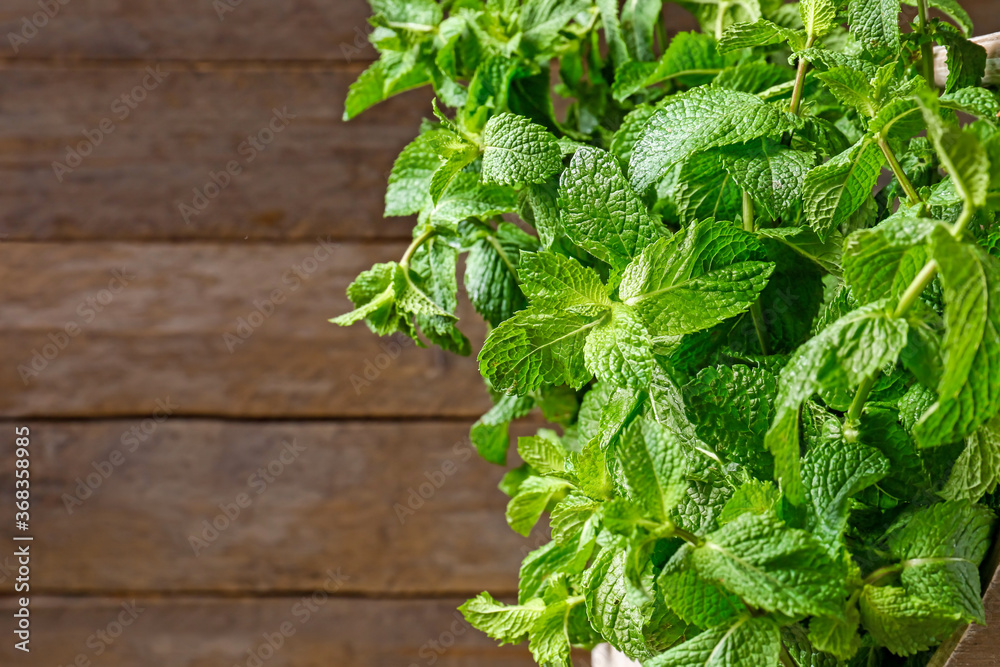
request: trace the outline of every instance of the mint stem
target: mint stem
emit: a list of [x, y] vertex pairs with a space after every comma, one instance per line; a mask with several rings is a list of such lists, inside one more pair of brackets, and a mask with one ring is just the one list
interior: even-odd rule
[[906, 194], [911, 206], [921, 205], [921, 216], [925, 215], [926, 211], [926, 204], [921, 198], [912, 184], [885, 138], [880, 135], [877, 138], [878, 144], [886, 158], [893, 172]]
[[925, 39], [921, 45], [921, 72], [924, 78], [932, 88], [936, 85], [935, 80], [933, 60], [934, 61], [933, 47], [929, 41], [927, 41], [928, 33], [927, 27], [928, 23], [928, 5], [927, 0], [917, 0], [918, 17], [917, 26], [917, 32]]
[[[809, 66], [809, 62], [800, 56], [798, 64], [796, 75], [790, 106], [791, 113], [799, 116], [801, 102], [804, 90], [805, 79]], [[810, 36], [805, 47], [807, 49], [813, 45], [814, 37]]]
[[[936, 276], [939, 268], [937, 262], [931, 258], [924, 266], [906, 289], [892, 314], [893, 318], [902, 318], [917, 301], [919, 297]], [[875, 384], [877, 376], [872, 376], [861, 382], [846, 416], [845, 425], [845, 437], [849, 432], [852, 438], [856, 438], [856, 428], [866, 401]], [[973, 216], [975, 211], [967, 204], [950, 232], [956, 240], [960, 240]]]
[[434, 229], [428, 229], [423, 232], [415, 239], [411, 243], [405, 252], [399, 263], [402, 267], [408, 267], [410, 261], [413, 255], [419, 247], [435, 234]]
[[[759, 297], [750, 307], [750, 311], [759, 344], [761, 349], [761, 353], [765, 356], [770, 356], [770, 351], [768, 341], [768, 333], [764, 319]], [[743, 227], [745, 231], [752, 234], [756, 232], [756, 228], [754, 216], [754, 204], [752, 198], [745, 190], [742, 194], [743, 218]]]

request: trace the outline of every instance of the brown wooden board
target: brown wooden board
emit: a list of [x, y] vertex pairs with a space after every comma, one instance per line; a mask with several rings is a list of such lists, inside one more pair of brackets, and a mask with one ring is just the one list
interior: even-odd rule
[[380, 106], [348, 124], [340, 120], [347, 88], [361, 70], [355, 65], [326, 70], [266, 71], [197, 71], [189, 67], [140, 65], [109, 68], [0, 68], [0, 200], [0, 232], [7, 241], [21, 239], [162, 239], [303, 240], [322, 234], [338, 238], [409, 238], [413, 220], [383, 218], [385, 188], [394, 159], [418, 131], [422, 118], [431, 115], [427, 91], [415, 91]]
[[[0, 416], [103, 416], [148, 415], [158, 399], [172, 398], [179, 414], [248, 417], [452, 417], [473, 420], [491, 406], [475, 360], [374, 336], [362, 323], [346, 329], [326, 321], [352, 308], [344, 293], [348, 283], [374, 263], [399, 259], [405, 246], [398, 244], [324, 244], [272, 244], [0, 243], [0, 346], [7, 360], [0, 369]], [[465, 307], [461, 322], [477, 349], [485, 334], [481, 320]]]
[[[17, 534], [33, 536], [33, 593], [266, 593], [311, 591], [321, 585], [331, 568], [346, 576], [339, 594], [474, 595], [485, 589], [501, 595], [515, 593], [520, 562], [531, 549], [548, 541], [542, 532], [526, 540], [509, 529], [503, 516], [507, 498], [496, 486], [506, 469], [482, 461], [468, 442], [468, 424], [439, 422], [239, 422], [153, 418], [90, 422], [25, 422], [31, 430], [31, 482], [34, 490], [29, 530]], [[0, 484], [6, 497], [14, 496], [13, 447], [0, 451]], [[8, 549], [0, 557], [1, 575], [17, 569]], [[5, 522], [1, 531], [10, 545], [13, 522]], [[14, 422], [2, 422], [2, 428], [13, 433]]]
[[[466, 624], [455, 609], [463, 600], [457, 597], [433, 600], [376, 600], [324, 598], [322, 589], [308, 595], [248, 600], [201, 598], [179, 599], [34, 597], [32, 603], [33, 632], [30, 656], [14, 650], [12, 634], [0, 644], [0, 664], [11, 667], [92, 665], [102, 667], [391, 667], [528, 667], [534, 664], [525, 645], [498, 647], [495, 642]], [[7, 620], [15, 608], [12, 599], [0, 599], [0, 614]], [[589, 664], [584, 660], [574, 660], [577, 665]]]
[[[367, 39], [371, 9], [365, 0], [217, 0], [159, 2], [155, 0], [84, 0], [5, 0], [0, 9], [0, 33], [4, 36], [1, 53], [7, 58], [63, 58], [225, 60], [370, 60], [375, 54]], [[37, 15], [47, 6], [51, 17]]]

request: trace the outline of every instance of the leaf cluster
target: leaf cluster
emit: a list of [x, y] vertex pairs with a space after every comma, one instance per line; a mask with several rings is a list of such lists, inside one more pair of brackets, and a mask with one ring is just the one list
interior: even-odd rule
[[[458, 326], [459, 285], [491, 330], [477, 357], [495, 404], [471, 429], [472, 442], [487, 461], [506, 463], [510, 423], [538, 409], [554, 426], [517, 440], [518, 465], [504, 477], [508, 524], [524, 536], [547, 514], [551, 539], [524, 559], [516, 605], [482, 594], [461, 607], [469, 622], [503, 644], [526, 641], [539, 665], [570, 665], [570, 649], [605, 641], [648, 667], [929, 663], [933, 649], [968, 623], [985, 623], [979, 568], [991, 544], [1000, 468], [1000, 262], [995, 255], [1000, 207], [1000, 101], [982, 85], [986, 53], [968, 39], [973, 26], [956, 0], [906, 0], [919, 8], [913, 25], [900, 27], [900, 0], [702, 0], [682, 2], [704, 29], [667, 38], [659, 0], [373, 0], [372, 42], [381, 55], [351, 88], [345, 118], [412, 87], [433, 86], [436, 112], [398, 158], [388, 181], [386, 216], [416, 216], [413, 241], [400, 260], [374, 266], [349, 287], [355, 310], [332, 321], [344, 325], [363, 321], [380, 336], [399, 332], [462, 355], [473, 348]], [[946, 45], [949, 75], [943, 92], [933, 87], [930, 48]]]

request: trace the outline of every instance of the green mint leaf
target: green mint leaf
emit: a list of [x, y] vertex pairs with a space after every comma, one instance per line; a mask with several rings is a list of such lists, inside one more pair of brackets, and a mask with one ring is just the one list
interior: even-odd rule
[[[933, 9], [937, 9], [953, 20], [966, 36], [972, 35], [974, 30], [973, 22], [967, 11], [959, 4], [958, 0], [927, 0], [927, 6]], [[916, 8], [918, 0], [901, 0], [905, 4]]]
[[762, 257], [762, 250], [755, 238], [727, 223], [708, 220], [696, 224], [647, 247], [639, 258], [626, 269], [619, 290], [622, 301], [637, 309], [653, 336], [686, 334], [701, 330], [747, 310], [763, 289], [774, 268], [772, 263], [752, 260]]
[[433, 0], [368, 0], [374, 12], [383, 16], [392, 23], [409, 24], [414, 28], [418, 27], [433, 27], [440, 23], [443, 17], [440, 5]]
[[371, 107], [397, 94], [429, 84], [432, 80], [424, 64], [415, 57], [419, 49], [418, 44], [404, 52], [385, 52], [378, 61], [369, 66], [349, 88], [343, 115], [345, 121], [353, 119]]
[[562, 233], [559, 208], [557, 203], [558, 197], [558, 185], [551, 181], [541, 184], [531, 184], [522, 191], [518, 209], [520, 218], [536, 229], [542, 249], [550, 249]]
[[657, 580], [657, 588], [672, 610], [684, 621], [702, 628], [710, 628], [731, 622], [746, 612], [746, 608], [739, 597], [728, 591], [719, 583], [707, 580], [698, 575], [688, 564], [691, 546], [684, 544], [664, 567]]
[[1000, 363], [1000, 265], [997, 260], [971, 244], [955, 241], [947, 229], [940, 227], [932, 232], [931, 256], [938, 264], [944, 290], [946, 334], [943, 342], [944, 368], [937, 390], [938, 399], [920, 419], [912, 431], [920, 446], [927, 447], [957, 441], [972, 434], [1000, 410], [1000, 378], [994, 370]]
[[863, 72], [857, 69], [841, 66], [837, 66], [816, 74], [816, 78], [821, 80], [838, 101], [845, 105], [855, 109], [862, 114], [869, 117], [875, 117], [881, 107], [876, 98], [876, 94], [869, 77]]
[[543, 127], [534, 123], [527, 118], [509, 113], [503, 113], [489, 120], [483, 132], [483, 146], [482, 175], [484, 182], [505, 185], [542, 183], [562, 169], [562, 153], [556, 139]]
[[859, 303], [864, 304], [886, 298], [897, 301], [927, 261], [927, 251], [924, 244], [937, 223], [925, 218], [913, 218], [906, 216], [893, 216], [873, 229], [856, 231], [845, 241], [843, 257], [844, 280]]
[[781, 637], [778, 624], [770, 618], [744, 615], [731, 624], [710, 629], [645, 663], [645, 667], [739, 667], [750, 664], [771, 665], [778, 664], [781, 648]]
[[891, 317], [886, 311], [886, 301], [878, 301], [850, 312], [833, 323], [797, 350], [781, 373], [776, 416], [766, 437], [767, 446], [775, 457], [775, 468], [782, 490], [791, 501], [797, 504], [804, 498], [799, 469], [799, 414], [801, 406], [808, 398], [821, 390], [849, 390], [897, 359], [906, 344], [908, 327], [905, 320]]
[[548, 50], [553, 42], [558, 38], [559, 32], [581, 12], [586, 11], [591, 5], [590, 0], [531, 0], [525, 3], [520, 11], [518, 22], [522, 34], [521, 39], [529, 51], [533, 50], [541, 52]]
[[600, 319], [565, 312], [551, 313], [533, 307], [518, 312], [491, 332], [479, 354], [480, 372], [499, 390], [522, 395], [535, 390], [542, 384], [564, 384], [577, 389], [591, 379], [592, 375], [585, 366], [583, 352], [586, 337], [592, 329], [600, 324]]
[[819, 166], [814, 168], [806, 175], [803, 186], [804, 209], [809, 224], [822, 239], [826, 239], [832, 230], [845, 222], [870, 198], [884, 162], [884, 157], [873, 137], [865, 135], [858, 143]]
[[978, 501], [984, 494], [993, 492], [1000, 481], [1000, 416], [993, 419], [967, 438], [964, 450], [954, 464], [946, 484], [938, 493], [947, 500], [959, 500]]
[[595, 148], [582, 148], [577, 152], [562, 177], [559, 202], [563, 215], [563, 229], [570, 240], [618, 270], [624, 269], [650, 243], [664, 234], [664, 227], [651, 216], [622, 174], [617, 160], [610, 154]]
[[940, 607], [958, 615], [967, 622], [985, 623], [978, 566], [989, 550], [991, 530], [995, 516], [989, 509], [966, 502], [942, 502], [916, 512], [901, 528], [890, 535], [889, 546], [893, 556], [902, 562], [901, 582], [908, 593], [933, 601]]
[[506, 514], [507, 521], [512, 530], [524, 536], [528, 535], [550, 503], [557, 502], [571, 486], [569, 482], [557, 478], [531, 476], [524, 480], [520, 486], [517, 494], [508, 503]]
[[824, 447], [811, 449], [802, 463], [802, 476], [814, 523], [812, 532], [825, 545], [833, 558], [839, 557], [843, 543], [843, 535], [847, 525], [852, 497], [886, 476], [890, 469], [889, 462], [877, 449], [860, 444], [835, 441]]
[[1000, 113], [1000, 102], [990, 90], [978, 87], [968, 87], [959, 89], [942, 96], [939, 101], [942, 107], [962, 112], [983, 119], [994, 120]]
[[571, 647], [568, 631], [569, 617], [572, 609], [566, 601], [560, 601], [548, 606], [531, 629], [529, 633], [529, 648], [535, 661], [539, 664], [566, 667], [571, 667], [570, 655]]
[[[879, 481], [879, 488], [897, 498], [910, 500], [930, 485], [930, 479], [922, 458], [915, 444], [900, 420], [900, 416], [896, 411], [882, 407], [867, 408], [862, 416], [859, 431], [859, 442], [878, 449], [889, 462], [891, 474]], [[924, 409], [918, 409], [912, 419], [913, 423]], [[901, 402], [910, 400], [908, 393]]]
[[924, 90], [918, 94], [917, 99], [927, 125], [927, 133], [932, 142], [943, 165], [950, 177], [956, 191], [964, 202], [971, 207], [978, 208], [985, 205], [990, 179], [990, 163], [988, 155], [974, 133], [947, 126], [939, 113], [940, 103], [935, 92]]
[[795, 220], [802, 200], [802, 188], [806, 175], [816, 162], [814, 153], [789, 148], [772, 139], [762, 138], [737, 146], [729, 147], [723, 150], [723, 161], [727, 171], [742, 190], [748, 193], [767, 216], [773, 219]]
[[860, 622], [860, 613], [857, 607], [852, 605], [846, 610], [844, 619], [820, 615], [809, 620], [808, 638], [815, 649], [829, 654], [842, 661], [846, 661], [855, 656], [861, 646], [861, 638], [858, 633]]
[[596, 0], [596, 4], [599, 10], [604, 28], [604, 34], [607, 41], [612, 61], [619, 67], [631, 60], [627, 45], [621, 29], [621, 25], [618, 16], [620, 4], [617, 0]]
[[503, 222], [498, 225], [496, 233], [487, 233], [472, 245], [467, 257], [464, 281], [469, 298], [475, 308], [491, 325], [496, 326], [508, 319], [516, 312], [527, 305], [526, 300], [519, 287], [517, 275], [521, 252], [537, 250], [537, 239], [527, 234], [511, 223]]
[[611, 450], [625, 429], [641, 411], [643, 407], [643, 394], [641, 390], [622, 387], [617, 387], [607, 398], [602, 408], [598, 433], [595, 440], [603, 450]]
[[470, 624], [502, 644], [515, 644], [521, 642], [545, 611], [546, 607], [541, 599], [535, 598], [522, 605], [507, 605], [496, 600], [486, 591], [464, 603], [459, 609]]
[[778, 25], [771, 21], [764, 19], [759, 19], [753, 22], [738, 23], [730, 26], [724, 33], [718, 43], [718, 48], [721, 53], [726, 53], [739, 49], [765, 46], [787, 42], [794, 51], [800, 51], [805, 48], [806, 36], [802, 31], [789, 29]]
[[[518, 195], [512, 188], [493, 185], [484, 186], [479, 184], [477, 174], [463, 172], [455, 175], [446, 191], [440, 196], [436, 202], [425, 207], [421, 215], [421, 220], [426, 220], [437, 229], [447, 232], [457, 231], [459, 223], [469, 218], [487, 219], [517, 210]], [[537, 241], [521, 232], [522, 244], [535, 245]], [[513, 236], [510, 232], [505, 236]]]
[[595, 630], [607, 641], [630, 658], [640, 660], [651, 657], [651, 651], [642, 631], [647, 617], [645, 609], [634, 602], [628, 594], [628, 581], [625, 575], [626, 563], [626, 539], [620, 538], [608, 543], [601, 549], [584, 575], [584, 593], [588, 616]]
[[766, 62], [748, 62], [734, 66], [724, 68], [713, 81], [713, 85], [733, 90], [756, 94], [765, 99], [771, 99], [772, 93], [777, 96], [779, 90], [793, 85], [792, 73], [786, 68]]
[[658, 423], [649, 419], [637, 419], [625, 432], [615, 450], [633, 497], [647, 515], [658, 521], [666, 521], [673, 510], [684, 496], [687, 485], [685, 479], [686, 466], [683, 446], [676, 436]]
[[631, 389], [646, 388], [650, 383], [655, 362], [651, 350], [652, 345], [650, 337], [643, 323], [632, 309], [622, 304], [615, 304], [610, 313], [588, 336], [584, 348], [584, 356], [587, 367], [598, 379]]
[[694, 154], [683, 162], [671, 188], [666, 187], [667, 182], [661, 183], [659, 194], [672, 200], [676, 207], [682, 223], [687, 224], [708, 218], [723, 220], [735, 219], [736, 215], [742, 211], [742, 194], [735, 180], [726, 170], [721, 150], [716, 149]]
[[983, 46], [967, 39], [957, 31], [953, 31], [949, 26], [939, 25], [936, 35], [938, 41], [946, 47], [946, 61], [948, 72], [946, 83], [946, 92], [950, 92], [967, 87], [979, 85], [985, 76], [987, 63], [987, 51]]
[[533, 306], [555, 310], [564, 310], [585, 315], [599, 315], [611, 308], [612, 304], [598, 275], [592, 268], [582, 266], [576, 259], [548, 252], [523, 253], [519, 266], [519, 274], [524, 292]]
[[431, 204], [430, 189], [432, 179], [442, 164], [437, 151], [437, 144], [451, 134], [445, 130], [431, 130], [420, 135], [407, 146], [396, 160], [390, 173], [386, 195], [385, 217], [404, 216], [418, 213]]
[[831, 0], [801, 0], [799, 7], [800, 16], [807, 33], [812, 38], [821, 37], [832, 31], [838, 25], [837, 18], [837, 5]]
[[758, 514], [765, 514], [772, 510], [780, 498], [780, 492], [772, 483], [755, 480], [751, 480], [742, 485], [736, 490], [723, 509], [718, 519], [720, 526], [728, 523], [747, 513]]
[[436, 147], [439, 154], [445, 156], [443, 161], [433, 175], [429, 185], [429, 191], [432, 201], [436, 204], [447, 190], [459, 173], [479, 157], [479, 150], [477, 146], [454, 134], [449, 134], [444, 143], [439, 143]]
[[610, 152], [619, 160], [622, 165], [628, 165], [631, 159], [632, 151], [635, 144], [639, 139], [646, 124], [655, 111], [655, 107], [648, 105], [640, 105], [626, 115], [612, 139], [610, 146]]
[[824, 242], [813, 230], [806, 227], [785, 227], [783, 228], [768, 228], [757, 230], [757, 236], [763, 239], [772, 239], [781, 243], [802, 257], [814, 263], [825, 272], [837, 277], [842, 275], [842, 249], [844, 245], [844, 238], [837, 232], [832, 232]]
[[639, 61], [648, 61], [653, 59], [654, 55], [653, 49], [655, 28], [659, 21], [663, 0], [627, 0], [622, 7], [620, 19], [623, 37], [632, 56]]
[[742, 143], [765, 136], [776, 137], [796, 126], [797, 119], [764, 102], [757, 96], [721, 88], [702, 87], [674, 97], [650, 118], [633, 150], [630, 166], [630, 179], [637, 192], [643, 192], [662, 179], [673, 166], [697, 152], [720, 146]]
[[699, 372], [696, 378], [683, 387], [684, 404], [701, 440], [712, 444], [716, 452], [731, 461], [741, 464], [766, 479], [773, 474], [773, 461], [764, 444], [764, 436], [774, 414], [774, 400], [777, 393], [777, 378], [765, 368], [737, 365], [732, 367], [722, 366], [706, 368]]
[[852, 32], [859, 43], [869, 52], [876, 55], [896, 54], [900, 46], [900, 30], [899, 26], [900, 0], [850, 0], [848, 11], [848, 18]]
[[688, 488], [686, 497], [677, 509], [672, 519], [680, 527], [693, 533], [703, 533], [707, 531], [715, 530], [718, 526], [718, 519], [726, 504], [733, 494], [733, 490], [729, 483], [721, 474], [710, 472], [703, 474], [704, 480], [692, 480]]
[[530, 397], [521, 397], [509, 395], [501, 395], [496, 401], [493, 407], [486, 413], [470, 428], [470, 440], [484, 459], [492, 463], [504, 465], [509, 444], [509, 426], [511, 421], [525, 416], [530, 413], [535, 404], [535, 400]]
[[574, 463], [579, 479], [579, 489], [590, 498], [601, 501], [611, 498], [614, 484], [607, 464], [608, 460], [607, 453], [600, 445], [599, 439], [595, 437], [586, 443]]
[[520, 437], [518, 441], [518, 453], [522, 460], [529, 465], [537, 472], [544, 475], [564, 472], [566, 468], [567, 451], [559, 441], [558, 436], [552, 431], [545, 429], [541, 429], [536, 436]]
[[898, 655], [907, 656], [923, 651], [944, 641], [961, 623], [960, 615], [947, 611], [938, 604], [907, 593], [903, 588], [892, 586], [865, 586], [860, 599], [860, 615], [864, 627], [878, 643]]
[[843, 601], [846, 597], [843, 566], [829, 556], [821, 544], [804, 531], [787, 527], [775, 515], [746, 513], [705, 538], [705, 543], [692, 550], [691, 563], [703, 577], [721, 582], [727, 589], [738, 595], [751, 606], [788, 615], [821, 615], [840, 616], [843, 612]]
[[615, 98], [622, 101], [642, 89], [662, 82], [679, 78], [685, 82], [698, 83], [707, 83], [725, 67], [733, 63], [733, 59], [724, 57], [718, 51], [715, 40], [709, 35], [703, 33], [681, 32], [674, 36], [656, 65], [651, 67], [646, 63], [634, 63], [616, 73], [616, 79], [613, 92]]
[[571, 493], [556, 505], [550, 514], [550, 524], [553, 540], [560, 544], [567, 544], [580, 533], [586, 523], [592, 519], [602, 506], [584, 495]]

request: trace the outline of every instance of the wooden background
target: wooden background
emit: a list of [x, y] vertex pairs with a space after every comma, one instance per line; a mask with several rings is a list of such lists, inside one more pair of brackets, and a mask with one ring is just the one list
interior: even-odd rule
[[[519, 561], [536, 540], [515, 537], [503, 520], [504, 497], [494, 488], [503, 471], [473, 457], [466, 438], [468, 426], [489, 404], [473, 361], [376, 338], [363, 328], [338, 329], [325, 321], [349, 308], [343, 288], [364, 267], [401, 256], [411, 221], [381, 219], [387, 170], [429, 110], [426, 92], [407, 94], [346, 125], [340, 119], [346, 89], [373, 55], [364, 39], [368, 9], [363, 0], [203, 0], [196, 2], [137, 0], [4, 0], [0, 14], [0, 229], [0, 422], [0, 485], [4, 543], [10, 545], [14, 426], [29, 425], [32, 433], [32, 654], [13, 651], [10, 631], [14, 572], [13, 548], [0, 548], [1, 665], [216, 666], [265, 664], [269, 666], [518, 666], [532, 664], [524, 647], [499, 648], [457, 619], [453, 608], [481, 590], [513, 595]], [[233, 160], [241, 171], [188, 221], [179, 209]], [[288, 122], [253, 159], [239, 146], [270, 123], [277, 109]], [[983, 32], [1000, 29], [994, 0], [967, 1]], [[44, 5], [59, 9], [43, 28], [23, 32], [23, 21]], [[401, 520], [395, 508], [422, 491], [427, 498]], [[981, 632], [975, 641], [981, 656], [995, 654], [997, 643]], [[218, 515], [239, 499], [246, 505], [232, 521]], [[480, 341], [483, 330], [466, 311], [466, 328]], [[67, 149], [83, 143], [80, 161], [67, 162]], [[225, 529], [202, 534], [213, 519]], [[191, 536], [206, 539], [196, 554]], [[13, 51], [11, 32], [24, 38]], [[72, 168], [57, 175], [54, 161]]]

